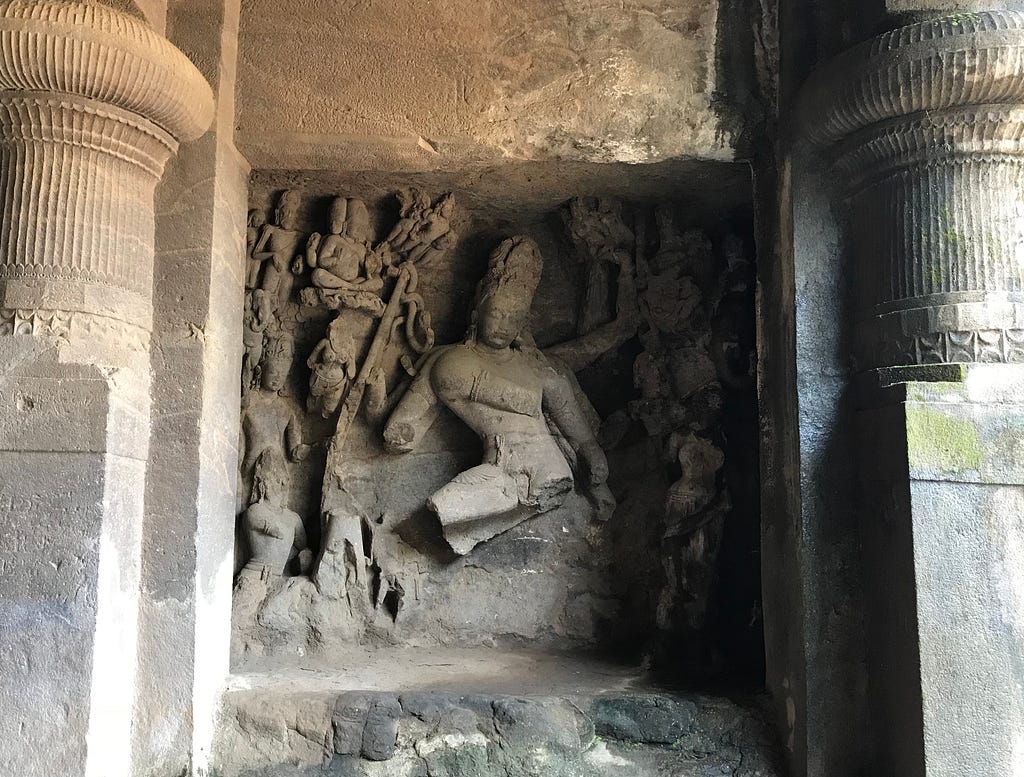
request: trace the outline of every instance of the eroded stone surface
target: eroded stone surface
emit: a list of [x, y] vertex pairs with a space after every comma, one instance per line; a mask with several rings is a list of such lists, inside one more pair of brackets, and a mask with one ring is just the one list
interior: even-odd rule
[[[752, 597], [736, 607], [735, 628], [750, 632], [755, 598], [741, 570], [729, 594], [718, 582], [735, 574], [719, 566], [726, 519], [739, 521], [734, 531], [756, 542], [752, 381], [751, 264], [741, 237], [681, 227], [703, 222], [706, 215], [668, 201], [656, 209], [601, 197], [580, 197], [549, 209], [532, 197], [494, 210], [478, 191], [430, 192], [416, 186], [370, 198], [350, 192], [298, 196], [299, 189], [269, 192], [271, 203], [288, 203], [289, 249], [298, 252], [285, 284], [276, 266], [250, 259], [249, 300], [269, 308], [261, 344], [257, 326], [241, 376], [247, 404], [244, 427], [278, 418], [242, 458], [242, 482], [248, 484], [260, 450], [275, 447], [294, 485], [284, 507], [302, 516], [305, 545], [280, 537], [285, 577], [242, 575], [235, 596], [235, 659], [240, 667], [257, 660], [339, 655], [354, 644], [610, 647], [654, 655], [664, 669], [696, 678], [725, 671], [709, 614], [716, 596]], [[267, 214], [268, 227], [252, 227], [251, 254], [280, 230], [281, 214]], [[295, 345], [290, 360], [269, 357], [277, 328]], [[508, 488], [478, 478], [481, 460]], [[441, 497], [473, 477], [462, 501]], [[568, 412], [574, 421], [567, 435], [554, 416]], [[657, 648], [663, 638], [687, 644], [683, 650]], [[565, 486], [531, 491], [531, 480]], [[246, 485], [239, 513], [254, 503]], [[308, 457], [283, 458], [309, 444]]]
[[[728, 108], [717, 100], [719, 54], [730, 42], [720, 37], [719, 3], [708, 0], [680, 3], [652, 0], [626, 6], [571, 1], [554, 7], [540, 0], [519, 3], [413, 2], [392, 7], [364, 1], [328, 6], [310, 1], [291, 3], [284, 14], [280, 2], [263, 0], [246, 4], [242, 23], [239, 144], [255, 167], [265, 169], [422, 169], [499, 158], [648, 162], [684, 156], [730, 158], [737, 136]], [[295, 54], [294, 41], [304, 41], [303, 54]]]
[[229, 692], [215, 764], [223, 777], [294, 777], [298, 775], [350, 775], [354, 777], [409, 777], [426, 774], [439, 777], [488, 777], [497, 773], [511, 777], [651, 777], [668, 773], [680, 777], [726, 773], [738, 777], [770, 777], [779, 774], [773, 742], [756, 708], [702, 697], [679, 698], [639, 691], [611, 697], [585, 695], [509, 696], [449, 692], [371, 693], [265, 696], [254, 690]]

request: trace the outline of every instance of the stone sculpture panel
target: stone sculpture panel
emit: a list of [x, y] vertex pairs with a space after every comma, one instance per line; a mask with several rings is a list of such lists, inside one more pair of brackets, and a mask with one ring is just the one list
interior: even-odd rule
[[[726, 437], [725, 405], [753, 401], [752, 266], [742, 239], [678, 226], [687, 216], [670, 202], [643, 208], [604, 198], [574, 198], [533, 230], [493, 229], [459, 208], [457, 196], [408, 188], [374, 200], [346, 193], [322, 197], [286, 190], [276, 195], [273, 214], [251, 211], [242, 375], [244, 445], [241, 465], [235, 649], [242, 657], [310, 649], [330, 653], [354, 644], [471, 645], [532, 642], [542, 647], [592, 647], [633, 629], [647, 635], [633, 647], [655, 653], [659, 634], [685, 632], [702, 645], [715, 599], [725, 522], [736, 510], [732, 488], [751, 488], [751, 474], [739, 475]], [[576, 330], [553, 335], [550, 311], [568, 308]], [[476, 292], [461, 294], [451, 277], [476, 279]], [[438, 323], [449, 336], [438, 344], [431, 310], [446, 311]]]

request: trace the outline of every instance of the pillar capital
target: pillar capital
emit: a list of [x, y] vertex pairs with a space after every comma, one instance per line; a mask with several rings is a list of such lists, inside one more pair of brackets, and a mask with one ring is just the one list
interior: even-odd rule
[[51, 334], [53, 329], [6, 325], [8, 319], [67, 320], [64, 336], [93, 343], [99, 331], [126, 342], [144, 341], [152, 323], [153, 191], [178, 143], [196, 138], [208, 128], [213, 116], [213, 93], [195, 66], [173, 45], [140, 20], [96, 3], [53, 0], [15, 0], [0, 6], [0, 57], [0, 195], [6, 216], [0, 224], [0, 334]]
[[212, 121], [214, 108], [212, 91], [196, 67], [173, 45], [141, 20], [95, 2], [56, 0], [14, 0], [0, 7], [0, 51], [5, 65], [0, 74], [0, 89], [8, 92], [61, 94], [73, 102], [92, 101], [135, 114], [158, 127], [178, 141], [191, 141], [204, 133]]
[[854, 293], [856, 357], [860, 368], [929, 363], [990, 362], [1024, 362], [1024, 14], [1007, 10], [957, 14], [896, 29], [849, 50], [810, 78], [801, 107], [801, 123], [809, 140], [828, 148], [847, 199]]

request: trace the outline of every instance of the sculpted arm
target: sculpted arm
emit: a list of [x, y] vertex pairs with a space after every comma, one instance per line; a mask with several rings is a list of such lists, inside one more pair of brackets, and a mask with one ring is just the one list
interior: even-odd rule
[[302, 436], [301, 427], [297, 418], [293, 415], [289, 421], [285, 431], [286, 449], [289, 457], [295, 461], [301, 461], [305, 459], [311, 447], [303, 443]]
[[392, 452], [401, 453], [412, 451], [433, 423], [440, 409], [440, 401], [432, 385], [432, 372], [437, 356], [426, 363], [393, 412], [384, 429], [385, 446]]
[[252, 259], [262, 262], [274, 256], [274, 252], [265, 252], [264, 250], [272, 234], [274, 227], [268, 225], [263, 231], [259, 239], [252, 252]]
[[608, 467], [606, 458], [592, 430], [580, 408], [571, 386], [565, 378], [552, 368], [550, 378], [544, 387], [543, 406], [545, 411], [587, 466], [592, 484], [597, 485], [604, 483], [608, 475]]
[[321, 340], [317, 345], [307, 360], [307, 367], [312, 368], [317, 363], [320, 356], [327, 347], [327, 340]]
[[315, 269], [318, 265], [318, 251], [321, 240], [321, 234], [313, 232], [308, 239], [305, 251], [305, 256], [307, 267]]

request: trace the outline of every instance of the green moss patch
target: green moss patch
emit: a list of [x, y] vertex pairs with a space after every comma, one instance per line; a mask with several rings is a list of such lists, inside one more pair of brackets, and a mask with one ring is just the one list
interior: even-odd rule
[[908, 405], [906, 412], [908, 454], [911, 468], [931, 470], [949, 474], [955, 474], [980, 470], [983, 454], [977, 430], [971, 421], [954, 419], [929, 407]]

